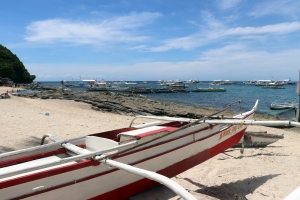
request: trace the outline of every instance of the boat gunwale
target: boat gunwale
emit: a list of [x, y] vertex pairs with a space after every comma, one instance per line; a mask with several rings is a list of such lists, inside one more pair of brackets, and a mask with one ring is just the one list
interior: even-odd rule
[[[100, 162], [93, 160], [88, 159], [84, 161], [76, 163], [71, 164], [66, 166], [60, 166], [50, 169], [22, 176], [7, 180], [0, 181], [0, 188], [5, 188], [13, 186], [20, 184], [19, 179], [23, 179], [22, 183], [41, 179], [46, 178], [50, 176], [61, 174], [67, 172], [76, 170], [82, 168], [99, 165]], [[144, 148], [137, 149], [124, 154], [112, 157], [115, 159], [127, 156], [131, 154], [137, 153], [157, 146], [187, 137], [194, 134], [211, 128], [219, 124], [214, 124], [199, 130], [186, 134], [182, 136], [178, 137], [148, 146]], [[214, 133], [207, 136], [180, 146], [176, 147], [176, 150], [192, 144], [206, 139], [212, 137], [217, 134], [231, 127], [237, 125], [229, 125], [225, 128], [221, 129]], [[134, 163], [129, 164], [137, 164], [146, 160], [152, 159], [154, 157], [165, 154], [171, 151], [175, 151], [173, 150], [163, 152], [142, 160], [140, 160]], [[113, 172], [113, 170], [109, 170], [98, 174], [91, 175], [96, 177], [105, 174]], [[246, 112], [248, 115], [243, 115], [243, 119], [248, 117], [253, 114], [254, 114], [254, 110]], [[247, 130], [245, 128], [239, 132]], [[233, 135], [239, 134], [238, 132]]]

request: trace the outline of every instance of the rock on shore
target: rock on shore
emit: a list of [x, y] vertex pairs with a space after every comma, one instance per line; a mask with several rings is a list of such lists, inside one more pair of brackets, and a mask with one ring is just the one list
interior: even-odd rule
[[40, 87], [39, 90], [42, 90], [42, 92], [32, 93], [28, 94], [16, 93], [13, 94], [22, 97], [30, 98], [51, 99], [58, 99], [71, 100], [83, 102], [91, 104], [93, 109], [105, 112], [109, 112], [117, 114], [133, 116], [138, 115], [145, 115], [166, 116], [179, 117], [196, 118], [200, 118], [215, 112], [215, 109], [203, 108], [193, 106], [181, 105], [175, 103], [152, 100], [145, 96], [137, 94], [125, 94], [109, 92], [82, 92], [78, 91], [62, 90], [58, 88], [50, 87]]

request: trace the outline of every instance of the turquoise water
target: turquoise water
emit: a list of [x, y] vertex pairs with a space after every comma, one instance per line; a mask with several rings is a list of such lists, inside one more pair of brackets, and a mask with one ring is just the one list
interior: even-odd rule
[[[150, 94], [151, 97], [157, 99], [162, 99], [168, 101], [173, 101], [185, 103], [190, 105], [194, 105], [204, 107], [219, 108], [217, 109], [223, 108], [228, 104], [237, 100], [241, 100], [241, 106], [243, 111], [250, 110], [254, 105], [256, 100], [259, 99], [259, 105], [257, 111], [258, 113], [270, 115], [277, 116], [281, 118], [294, 119], [295, 117], [295, 111], [291, 110], [288, 111], [284, 110], [279, 111], [274, 110], [270, 110], [270, 104], [273, 102], [281, 103], [288, 102], [298, 102], [299, 96], [296, 92], [296, 85], [286, 85], [284, 89], [280, 89], [264, 88], [259, 86], [251, 85], [246, 85], [241, 83], [239, 84], [230, 85], [226, 85], [220, 86], [227, 89], [226, 92], [215, 92], [209, 93], [203, 92], [193, 93], [195, 92], [181, 94], [179, 93], [154, 94]], [[198, 86], [201, 87], [208, 87], [211, 86], [207, 83], [204, 83]], [[232, 110], [238, 110], [240, 109], [238, 105], [234, 105], [236, 106], [232, 106]], [[190, 84], [190, 87], [196, 87]]]
[[[174, 102], [183, 103], [189, 105], [205, 107], [218, 108], [216, 109], [224, 108], [228, 104], [241, 99], [241, 106], [243, 111], [251, 109], [254, 105], [256, 100], [259, 99], [259, 104], [257, 112], [263, 114], [277, 116], [282, 119], [295, 119], [295, 111], [293, 110], [286, 111], [286, 110], [277, 111], [275, 110], [270, 110], [269, 106], [273, 102], [279, 103], [290, 102], [298, 102], [299, 98], [299, 95], [296, 91], [296, 85], [284, 85], [285, 89], [280, 89], [264, 88], [259, 86], [243, 84], [241, 81], [236, 84], [232, 85], [223, 85], [219, 87], [227, 88], [226, 92], [200, 92], [178, 93], [157, 93], [143, 94], [144, 96], [148, 96], [152, 99], [161, 100], [170, 102]], [[138, 84], [132, 86], [140, 86], [152, 88], [158, 87], [157, 82], [153, 82], [149, 81], [147, 85], [142, 82], [137, 82]], [[190, 89], [197, 87], [207, 87], [211, 86], [208, 81], [200, 84], [191, 83], [193, 84], [188, 84]], [[60, 82], [41, 82], [41, 85], [50, 86], [61, 87]], [[239, 106], [237, 105], [232, 106], [231, 110], [240, 110]], [[85, 91], [85, 88], [69, 88], [74, 90]]]

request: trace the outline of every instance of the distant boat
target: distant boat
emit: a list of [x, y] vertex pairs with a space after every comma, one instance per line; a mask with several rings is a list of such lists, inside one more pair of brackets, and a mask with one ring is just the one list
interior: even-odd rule
[[224, 92], [227, 90], [224, 88], [215, 88], [210, 87], [206, 88], [197, 88], [190, 90], [193, 92]]
[[213, 82], [209, 84], [214, 85], [220, 85], [222, 82], [222, 80], [213, 80]]
[[291, 109], [295, 109], [297, 108], [297, 104], [296, 102], [288, 103], [284, 102], [286, 103], [271, 103], [270, 108], [272, 110], [282, 110]]
[[266, 86], [262, 86], [262, 88], [266, 88], [277, 89], [284, 89], [286, 88], [280, 85], [264, 85]]
[[185, 82], [188, 83], [202, 83], [198, 80], [194, 79], [189, 79]]
[[169, 93], [173, 92], [171, 87], [160, 87], [152, 89], [152, 92], [155, 93]]
[[228, 80], [225, 80], [220, 83], [222, 85], [231, 85], [236, 84], [232, 81]]
[[286, 79], [282, 80], [283, 83], [289, 85], [297, 84], [294, 82], [292, 82], [290, 78], [288, 79]]
[[243, 84], [251, 85], [255, 85], [257, 81], [255, 80], [249, 80], [242, 83], [245, 83]]
[[131, 87], [130, 89], [130, 93], [135, 94], [144, 94], [151, 93], [152, 92], [151, 88], [143, 87]]
[[213, 85], [231, 85], [235, 84], [235, 82], [228, 80], [212, 80], [214, 81], [210, 84]]

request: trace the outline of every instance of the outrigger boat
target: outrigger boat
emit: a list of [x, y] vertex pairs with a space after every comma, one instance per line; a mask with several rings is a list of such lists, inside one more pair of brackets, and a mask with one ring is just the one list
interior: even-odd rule
[[[164, 184], [184, 199], [196, 199], [182, 187], [167, 177], [172, 177], [195, 166], [237, 144], [243, 136], [247, 124], [256, 124], [252, 118], [258, 105], [258, 100], [252, 110], [239, 114], [228, 119], [216, 119], [216, 115], [229, 108], [231, 104], [224, 109], [201, 119], [194, 119], [170, 117], [144, 116], [138, 116], [133, 119], [129, 127], [85, 136], [68, 140], [62, 140], [50, 134], [44, 135], [40, 146], [33, 147], [0, 154], [0, 187], [1, 199], [125, 199], [141, 192], [160, 183]], [[133, 126], [133, 121], [138, 118], [147, 118], [155, 120], [161, 120]], [[43, 144], [47, 137], [54, 143]], [[291, 125], [293, 122], [282, 122], [282, 123]]]
[[215, 88], [210, 87], [206, 88], [196, 88], [190, 91], [195, 92], [226, 92], [226, 89], [224, 88]]
[[283, 103], [273, 103], [275, 102], [271, 103], [270, 108], [272, 110], [281, 110], [292, 109], [296, 109], [298, 104], [296, 102], [288, 103], [287, 102]]

